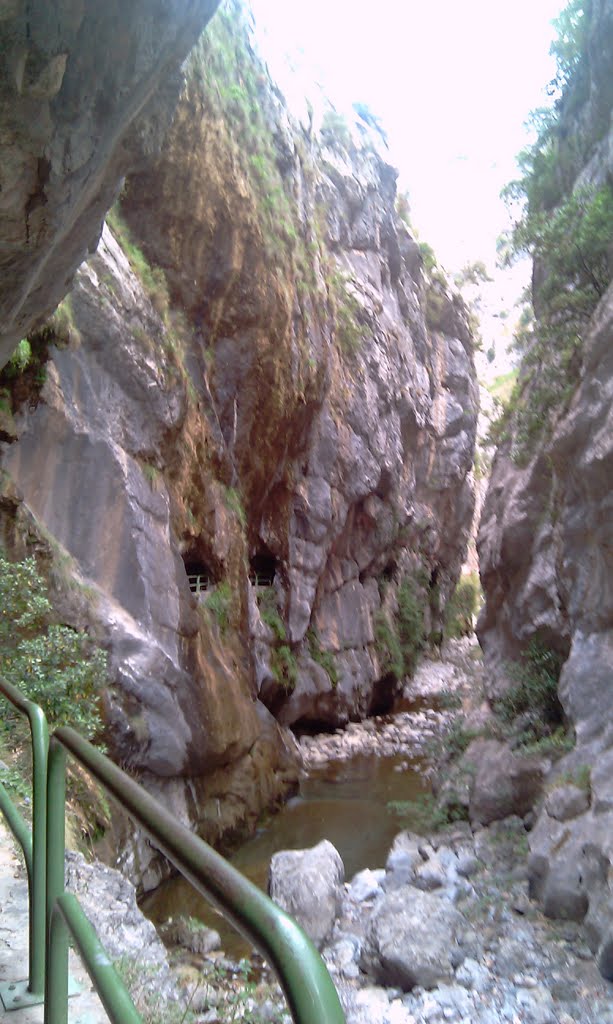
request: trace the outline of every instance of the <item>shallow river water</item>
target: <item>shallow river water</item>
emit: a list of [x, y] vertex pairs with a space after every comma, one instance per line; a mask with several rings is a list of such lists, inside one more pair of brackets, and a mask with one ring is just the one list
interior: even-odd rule
[[[279, 850], [311, 847], [323, 839], [329, 839], [341, 854], [348, 880], [360, 869], [382, 867], [395, 836], [402, 828], [411, 826], [411, 805], [420, 795], [429, 791], [429, 784], [420, 771], [420, 763], [405, 756], [381, 757], [373, 755], [357, 755], [349, 760], [332, 761], [321, 767], [313, 768], [301, 783], [299, 794], [268, 820], [231, 858], [233, 864], [262, 889], [266, 890], [270, 858]], [[156, 924], [180, 915], [196, 917], [220, 932], [224, 952], [234, 956], [247, 955], [249, 948], [212, 908], [182, 878], [173, 878], [162, 885], [143, 902], [143, 910]]]

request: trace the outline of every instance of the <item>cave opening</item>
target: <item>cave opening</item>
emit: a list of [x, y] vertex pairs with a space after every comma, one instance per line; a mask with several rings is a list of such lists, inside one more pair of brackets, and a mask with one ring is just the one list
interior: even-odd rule
[[252, 586], [257, 587], [269, 587], [273, 586], [277, 571], [278, 563], [274, 555], [267, 550], [261, 550], [254, 555], [250, 560], [249, 580]]
[[197, 594], [205, 593], [214, 585], [216, 581], [210, 566], [203, 560], [197, 556], [192, 554], [185, 554], [183, 558], [186, 573], [191, 593]]
[[390, 672], [379, 679], [374, 685], [368, 710], [367, 717], [371, 717], [388, 714], [392, 713], [396, 699], [401, 688], [399, 681], [394, 673]]

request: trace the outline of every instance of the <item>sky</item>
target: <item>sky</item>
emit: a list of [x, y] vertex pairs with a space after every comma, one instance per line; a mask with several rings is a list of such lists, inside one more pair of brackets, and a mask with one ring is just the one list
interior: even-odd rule
[[311, 0], [299, 3], [283, 0], [250, 0], [262, 51], [284, 92], [292, 88], [283, 81], [281, 55], [289, 53], [304, 79], [314, 79], [339, 110], [349, 109], [354, 101], [365, 103], [381, 119], [390, 143], [390, 162], [399, 169], [399, 189], [408, 192], [412, 219], [421, 240], [431, 243], [441, 263], [452, 273], [466, 263], [482, 258], [493, 269], [496, 239], [505, 226], [505, 209], [498, 195], [502, 186], [516, 175], [515, 156], [528, 140], [523, 125], [531, 109], [546, 102], [545, 87], [556, 71], [549, 50], [554, 33], [551, 22], [565, 5], [563, 0], [425, 0]]

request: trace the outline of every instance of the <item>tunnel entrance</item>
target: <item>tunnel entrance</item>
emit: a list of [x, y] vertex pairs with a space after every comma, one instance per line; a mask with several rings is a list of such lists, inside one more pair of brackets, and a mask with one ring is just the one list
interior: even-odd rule
[[273, 586], [277, 569], [277, 559], [269, 552], [259, 552], [250, 559], [249, 579], [252, 586], [257, 587], [269, 587]]
[[184, 563], [190, 589], [192, 593], [197, 594], [206, 593], [215, 583], [215, 579], [209, 566], [202, 560], [191, 556], [184, 556]]

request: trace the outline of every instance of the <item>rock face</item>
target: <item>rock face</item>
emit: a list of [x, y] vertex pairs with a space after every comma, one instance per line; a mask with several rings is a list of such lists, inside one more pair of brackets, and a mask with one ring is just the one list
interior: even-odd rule
[[217, 6], [218, 0], [176, 0], [154, 8], [142, 0], [127, 5], [114, 1], [101, 5], [94, 0], [75, 3], [64, 0], [9, 0], [0, 7], [0, 181], [2, 220], [0, 267], [0, 366], [5, 363], [13, 348], [42, 316], [50, 314], [66, 292], [76, 268], [98, 241], [102, 221], [117, 191], [122, 174], [157, 151], [181, 86], [180, 65]]
[[[531, 837], [534, 892], [543, 897], [547, 913], [593, 918], [595, 948], [611, 924], [609, 887], [603, 880], [613, 852], [611, 841], [613, 794], [610, 769], [613, 744], [610, 685], [613, 662], [613, 526], [610, 512], [613, 457], [613, 289], [609, 288], [596, 310], [583, 342], [581, 375], [567, 410], [559, 416], [550, 438], [537, 447], [527, 465], [520, 467], [511, 460], [507, 445], [497, 453], [480, 529], [479, 548], [486, 605], [478, 627], [490, 669], [490, 695], [497, 695], [504, 686], [504, 666], [536, 636], [566, 656], [558, 691], [565, 713], [576, 732], [576, 749], [561, 762], [557, 773], [568, 781], [591, 766], [588, 800], [546, 801]], [[588, 58], [580, 85], [584, 99], [578, 110], [571, 94], [563, 114], [589, 158], [580, 171], [580, 180], [600, 183], [610, 170], [611, 135], [605, 130], [613, 101], [609, 71], [613, 47], [613, 6], [604, 0], [593, 5]]]
[[[60, 562], [70, 587], [59, 587], [65, 620], [87, 626], [110, 652], [111, 685], [105, 702], [111, 751], [214, 843], [231, 837], [294, 784], [300, 759], [286, 726], [300, 721], [334, 726], [358, 719], [388, 703], [424, 636], [436, 632], [465, 554], [473, 503], [470, 477], [477, 405], [470, 333], [462, 303], [424, 273], [417, 244], [395, 212], [395, 174], [375, 141], [331, 112], [319, 130], [293, 122], [252, 48], [237, 9], [218, 16], [191, 59], [183, 92], [161, 157], [126, 181], [122, 203], [94, 256], [81, 266], [64, 312], [70, 323], [68, 347], [49, 328], [44, 335], [50, 356], [43, 385], [13, 389], [14, 429], [3, 435], [2, 533], [17, 554], [35, 537], [53, 563]], [[156, 871], [143, 848], [139, 872], [153, 885]]]

